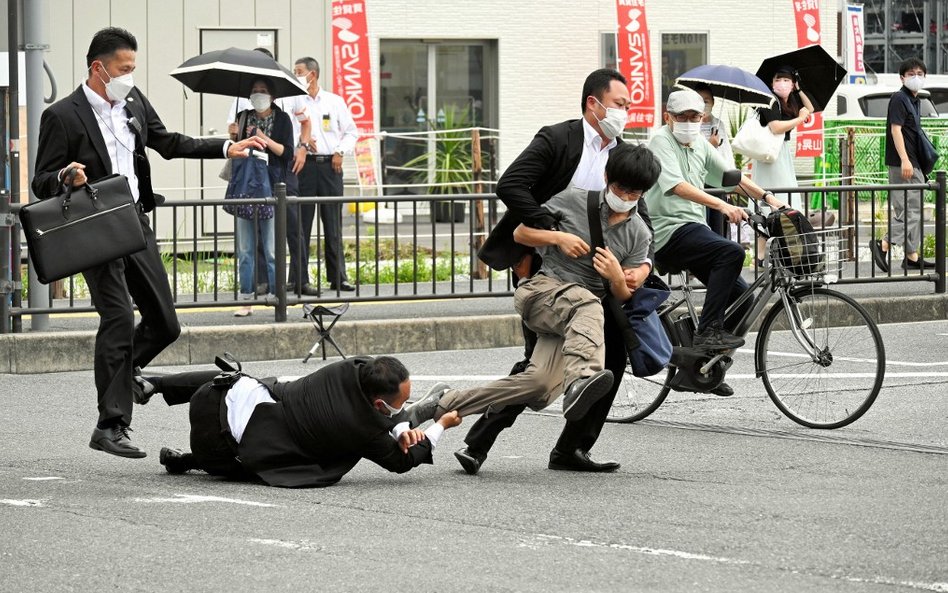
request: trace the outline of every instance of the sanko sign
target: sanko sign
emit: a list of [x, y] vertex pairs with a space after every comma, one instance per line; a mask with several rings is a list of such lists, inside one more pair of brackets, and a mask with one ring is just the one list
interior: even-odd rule
[[365, 0], [332, 0], [333, 62], [334, 90], [346, 101], [357, 127], [364, 133], [374, 132], [374, 110], [372, 90], [370, 62], [365, 5]]
[[655, 123], [655, 106], [648, 31], [645, 13], [645, 0], [617, 0], [617, 35], [619, 70], [627, 80], [632, 106], [630, 110], [626, 127], [636, 128], [641, 127], [652, 127]]

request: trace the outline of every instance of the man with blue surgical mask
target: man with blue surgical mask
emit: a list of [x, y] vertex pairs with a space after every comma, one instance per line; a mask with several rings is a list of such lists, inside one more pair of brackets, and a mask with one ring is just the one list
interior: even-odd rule
[[[645, 194], [654, 230], [655, 262], [659, 270], [688, 270], [708, 288], [697, 332], [693, 343], [694, 347], [712, 351], [728, 350], [743, 346], [744, 340], [733, 335], [723, 326], [725, 309], [740, 296], [748, 286], [740, 276], [744, 260], [744, 250], [740, 245], [712, 231], [707, 223], [705, 207], [720, 211], [729, 222], [738, 223], [748, 217], [744, 210], [704, 191], [704, 186], [721, 187], [723, 175], [730, 168], [723, 158], [701, 134], [701, 123], [704, 112], [704, 100], [695, 90], [687, 89], [672, 92], [669, 96], [664, 117], [665, 125], [657, 131], [649, 143], [649, 147], [661, 162], [662, 172], [657, 183]], [[739, 184], [743, 191], [757, 199], [765, 199], [773, 207], [785, 206], [769, 193], [743, 175]], [[713, 393], [724, 396], [733, 395], [733, 390], [723, 382]]]
[[462, 422], [456, 412], [445, 413], [423, 431], [417, 426], [431, 418], [444, 386], [438, 384], [416, 404], [405, 406], [412, 388], [408, 370], [396, 358], [386, 357], [354, 357], [328, 365], [306, 376], [254, 379], [220, 360], [218, 364], [228, 372], [194, 371], [170, 375], [141, 377], [137, 379], [148, 398], [160, 393], [168, 405], [189, 404], [191, 453], [163, 447], [159, 460], [169, 473], [181, 474], [193, 469], [234, 479], [261, 480], [273, 487], [321, 487], [335, 484], [362, 459], [369, 460], [390, 471], [402, 474], [423, 463], [432, 463], [432, 452], [445, 430]]

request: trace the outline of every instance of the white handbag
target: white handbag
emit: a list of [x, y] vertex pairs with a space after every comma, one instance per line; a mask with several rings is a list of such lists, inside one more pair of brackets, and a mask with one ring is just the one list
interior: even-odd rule
[[775, 162], [781, 150], [784, 140], [784, 134], [774, 134], [767, 125], [762, 125], [757, 114], [752, 117], [748, 117], [734, 138], [731, 142], [733, 151], [752, 159], [767, 163]]

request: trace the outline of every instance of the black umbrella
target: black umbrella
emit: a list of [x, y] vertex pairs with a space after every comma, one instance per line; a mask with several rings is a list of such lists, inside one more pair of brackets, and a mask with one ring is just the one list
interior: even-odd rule
[[736, 102], [745, 105], [753, 105], [768, 106], [775, 100], [769, 87], [753, 74], [736, 67], [724, 65], [703, 65], [692, 69], [679, 76], [675, 81], [678, 86], [694, 89], [705, 85], [710, 88], [711, 96]]
[[227, 49], [208, 52], [189, 59], [169, 74], [195, 92], [215, 94], [238, 97], [248, 97], [251, 93], [253, 82], [260, 79], [264, 79], [272, 83], [274, 98], [306, 94], [307, 89], [300, 85], [293, 73], [262, 52], [231, 47]]
[[842, 66], [819, 45], [812, 45], [794, 51], [765, 59], [755, 74], [770, 87], [772, 83], [774, 74], [782, 67], [789, 67], [795, 70], [801, 90], [809, 97], [816, 111], [822, 111], [827, 105], [832, 96], [847, 72]]

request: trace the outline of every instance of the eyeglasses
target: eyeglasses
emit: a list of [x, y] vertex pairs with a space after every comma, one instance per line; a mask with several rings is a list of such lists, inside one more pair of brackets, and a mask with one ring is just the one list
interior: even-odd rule
[[673, 120], [680, 123], [689, 122], [696, 123], [700, 123], [703, 118], [703, 113], [696, 113], [693, 115], [687, 115], [687, 111], [686, 113], [676, 114], [670, 114]]
[[615, 182], [612, 186], [613, 192], [620, 198], [625, 201], [632, 201], [637, 200], [642, 197], [643, 192], [640, 190], [635, 190], [629, 189]]

